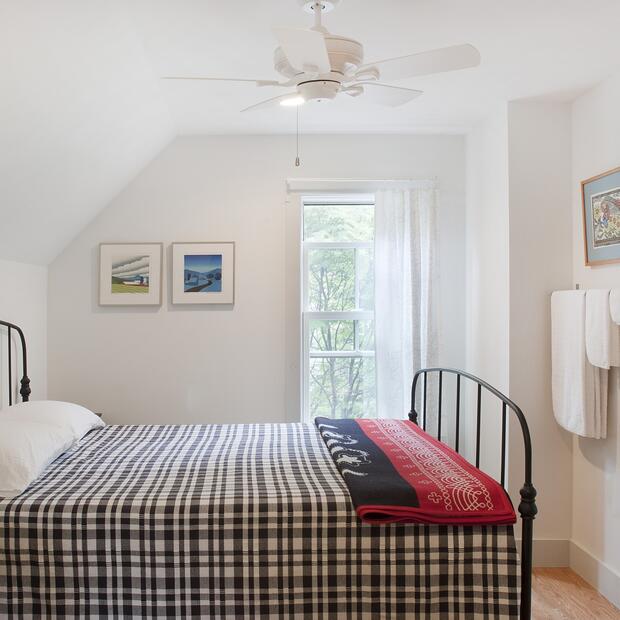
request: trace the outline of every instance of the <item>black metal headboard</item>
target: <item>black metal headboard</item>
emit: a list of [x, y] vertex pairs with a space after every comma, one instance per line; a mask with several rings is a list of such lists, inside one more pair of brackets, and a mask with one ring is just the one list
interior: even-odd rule
[[28, 402], [31, 393], [30, 382], [27, 370], [27, 350], [25, 337], [22, 329], [18, 326], [9, 322], [0, 320], [0, 325], [7, 328], [8, 341], [7, 346], [8, 356], [8, 381], [9, 389], [8, 404], [13, 406], [13, 332], [18, 334], [21, 345], [21, 354], [22, 370], [20, 382], [20, 394], [23, 402]]
[[477, 386], [476, 413], [476, 439], [475, 464], [478, 469], [480, 462], [481, 432], [481, 405], [483, 388], [502, 402], [501, 417], [502, 422], [501, 433], [501, 465], [500, 484], [506, 488], [505, 464], [506, 460], [507, 418], [508, 411], [513, 413], [519, 422], [523, 437], [525, 466], [524, 476], [525, 480], [520, 492], [520, 502], [518, 508], [522, 522], [521, 577], [521, 595], [520, 616], [521, 620], [531, 620], [531, 584], [533, 545], [533, 521], [537, 515], [536, 498], [537, 493], [532, 483], [532, 450], [530, 434], [526, 419], [521, 409], [510, 399], [488, 383], [469, 373], [451, 368], [427, 368], [419, 371], [415, 374], [412, 386], [410, 420], [420, 425], [420, 416], [416, 409], [416, 391], [420, 377], [423, 375], [422, 413], [421, 426], [426, 431], [427, 417], [428, 375], [438, 376], [437, 429], [437, 439], [441, 442], [442, 432], [442, 416], [443, 380], [444, 374], [456, 375], [455, 426], [455, 450], [459, 453], [459, 442], [461, 415], [461, 388], [462, 378], [470, 381]]

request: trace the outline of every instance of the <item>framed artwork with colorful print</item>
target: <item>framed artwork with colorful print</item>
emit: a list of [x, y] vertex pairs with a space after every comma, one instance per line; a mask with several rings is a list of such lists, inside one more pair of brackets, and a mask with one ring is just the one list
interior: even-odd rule
[[584, 232], [585, 265], [592, 266], [620, 262], [620, 167], [614, 169], [581, 182]]
[[227, 304], [232, 305], [234, 301], [235, 242], [199, 242], [197, 243], [174, 243], [172, 247], [172, 300], [174, 304]]
[[101, 243], [100, 248], [99, 285], [99, 303], [103, 306], [161, 305], [162, 292], [162, 265], [163, 243]]

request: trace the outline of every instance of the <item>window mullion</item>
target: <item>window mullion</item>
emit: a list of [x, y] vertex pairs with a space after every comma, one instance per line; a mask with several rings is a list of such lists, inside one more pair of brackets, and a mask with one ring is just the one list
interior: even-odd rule
[[307, 313], [309, 306], [309, 264], [308, 247], [304, 242], [303, 253], [303, 272], [302, 276], [303, 288], [303, 311]]
[[355, 298], [355, 308], [357, 311], [360, 307], [360, 285], [359, 281], [360, 267], [360, 255], [359, 248], [354, 248], [354, 276]]

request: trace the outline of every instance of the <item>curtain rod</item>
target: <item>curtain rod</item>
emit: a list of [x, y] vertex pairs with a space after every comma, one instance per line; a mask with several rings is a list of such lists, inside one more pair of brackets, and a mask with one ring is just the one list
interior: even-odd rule
[[287, 190], [291, 192], [318, 191], [374, 191], [382, 188], [400, 188], [433, 189], [437, 188], [437, 176], [425, 179], [348, 179], [290, 178], [286, 180]]

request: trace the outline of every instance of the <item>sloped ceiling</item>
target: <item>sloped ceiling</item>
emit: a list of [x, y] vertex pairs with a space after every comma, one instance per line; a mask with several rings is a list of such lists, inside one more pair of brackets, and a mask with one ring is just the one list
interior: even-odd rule
[[[279, 108], [240, 115], [239, 110], [276, 93], [246, 85], [168, 82], [159, 79], [168, 73], [274, 79], [272, 26], [310, 26], [310, 16], [300, 10], [297, 0], [0, 0], [0, 258], [47, 264], [176, 134], [278, 133], [295, 131], [295, 111]], [[520, 0], [516, 2], [489, 0], [345, 0], [325, 20], [330, 31], [357, 38], [365, 44], [367, 60], [376, 60], [468, 41], [480, 49], [484, 62], [476, 69], [403, 81], [399, 84], [424, 90], [425, 96], [400, 109], [385, 109], [349, 100], [305, 106], [300, 113], [303, 132], [462, 132], [481, 119], [499, 102], [527, 98], [569, 100], [620, 68], [617, 39], [620, 10], [619, 0]]]
[[174, 130], [166, 100], [122, 1], [68, 0], [0, 0], [0, 258], [46, 264], [173, 138]]

